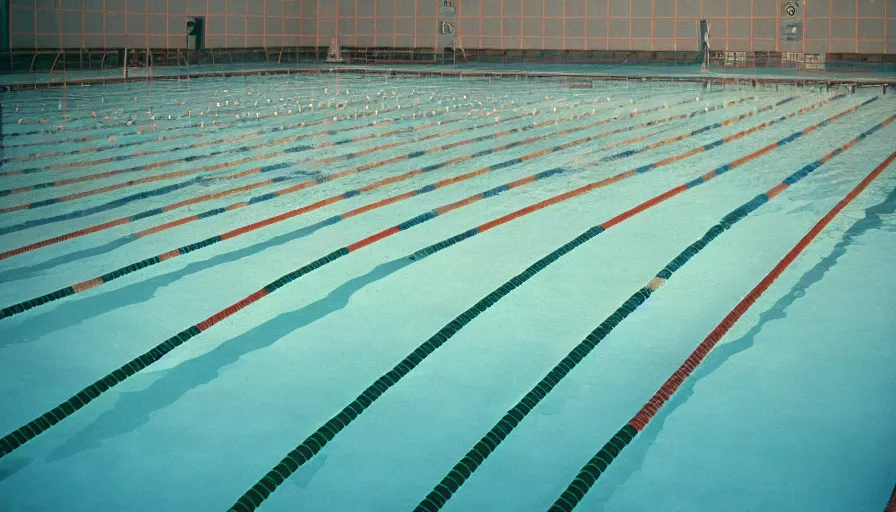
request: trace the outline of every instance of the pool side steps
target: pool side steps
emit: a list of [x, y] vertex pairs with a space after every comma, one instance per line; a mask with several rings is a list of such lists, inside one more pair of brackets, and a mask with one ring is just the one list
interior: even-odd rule
[[[720, 340], [784, 271], [812, 242], [827, 225], [896, 159], [896, 153], [892, 153], [865, 177], [803, 236], [797, 243], [753, 289], [744, 296], [738, 303], [703, 340], [684, 362], [664, 383], [630, 421], [619, 430], [583, 467], [550, 508], [550, 512], [570, 512], [577, 506], [609, 466], [646, 426], [700, 364]], [[896, 490], [890, 504], [896, 509]], [[776, 187], [765, 194], [777, 195]], [[805, 172], [811, 172], [808, 165]]]

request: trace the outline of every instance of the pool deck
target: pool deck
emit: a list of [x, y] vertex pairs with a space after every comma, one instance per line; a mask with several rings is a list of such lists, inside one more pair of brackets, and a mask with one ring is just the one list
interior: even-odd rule
[[266, 74], [313, 74], [330, 72], [351, 73], [387, 73], [438, 76], [481, 76], [583, 77], [605, 80], [656, 79], [695, 82], [712, 81], [716, 82], [754, 80], [758, 83], [821, 83], [854, 84], [861, 86], [875, 86], [896, 84], [896, 68], [890, 67], [877, 69], [865, 68], [826, 70], [805, 70], [774, 68], [717, 68], [705, 73], [700, 71], [699, 65], [639, 64], [624, 65], [612, 64], [517, 63], [511, 64], [489, 63], [469, 63], [447, 66], [428, 64], [390, 64], [368, 65], [320, 63], [268, 64], [262, 63], [157, 67], [148, 72], [146, 68], [129, 68], [126, 79], [121, 69], [70, 71], [63, 74], [46, 72], [9, 74], [0, 78], [0, 86], [13, 89], [54, 87], [64, 84], [89, 85], [153, 79], [193, 78]]

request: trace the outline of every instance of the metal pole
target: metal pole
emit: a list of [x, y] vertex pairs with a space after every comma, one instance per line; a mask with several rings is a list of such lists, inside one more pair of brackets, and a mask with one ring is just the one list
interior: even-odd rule
[[0, 160], [2, 160], [4, 156], [3, 130], [3, 106], [0, 102]]

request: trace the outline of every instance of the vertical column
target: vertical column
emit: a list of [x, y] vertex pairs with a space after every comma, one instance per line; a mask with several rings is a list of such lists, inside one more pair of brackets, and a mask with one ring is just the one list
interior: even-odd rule
[[678, 35], [677, 31], [678, 25], [678, 0], [674, 0], [674, 10], [673, 19], [674, 23], [673, 28], [673, 49], [677, 51], [677, 47]]
[[[775, 51], [780, 53], [781, 49], [781, 0], [777, 0], [775, 3]], [[803, 34], [803, 41], [807, 40], [805, 34]], [[803, 29], [805, 30], [806, 25], [807, 24], [803, 23]], [[803, 49], [803, 53], [806, 53], [805, 49]]]
[[561, 37], [561, 49], [564, 53], [568, 49], [566, 41], [567, 34], [566, 33], [566, 4], [565, 0], [562, 3], [563, 5], [561, 13], [562, 18]]
[[729, 30], [730, 10], [730, 0], [726, 0], [726, 7], [725, 22], [726, 28], [725, 35], [726, 33], [725, 42], [725, 51], [729, 51], [729, 40], [730, 34]]
[[62, 9], [61, 0], [56, 0], [56, 4], [57, 8], [56, 10], [57, 14], [57, 20], [58, 42], [59, 50], [61, 53], [63, 49], [62, 32]]
[[585, 52], [589, 52], [591, 49], [588, 43], [588, 28], [589, 24], [588, 19], [588, 8], [589, 2], [590, 1], [586, 0], [584, 4], [584, 25], [583, 29], [584, 45]]
[[611, 0], [607, 0], [606, 5], [606, 19], [605, 50], [609, 51], [610, 43], [609, 45], [610, 36], [611, 4]]

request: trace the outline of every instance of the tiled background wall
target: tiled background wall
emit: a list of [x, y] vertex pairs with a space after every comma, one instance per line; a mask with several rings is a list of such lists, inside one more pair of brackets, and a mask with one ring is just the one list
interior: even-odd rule
[[[707, 19], [711, 21], [713, 46], [717, 49], [865, 53], [896, 53], [896, 0], [805, 0], [798, 20], [804, 23], [804, 41], [790, 43], [780, 38], [783, 0], [455, 0], [459, 10], [455, 29], [465, 48], [483, 48], [691, 50], [697, 49], [697, 19]], [[12, 48], [109, 47], [184, 48], [187, 16], [206, 16], [206, 47], [233, 47], [328, 46], [330, 38], [337, 34], [342, 45], [361, 46], [436, 47], [439, 0], [11, 0], [11, 38]]]

